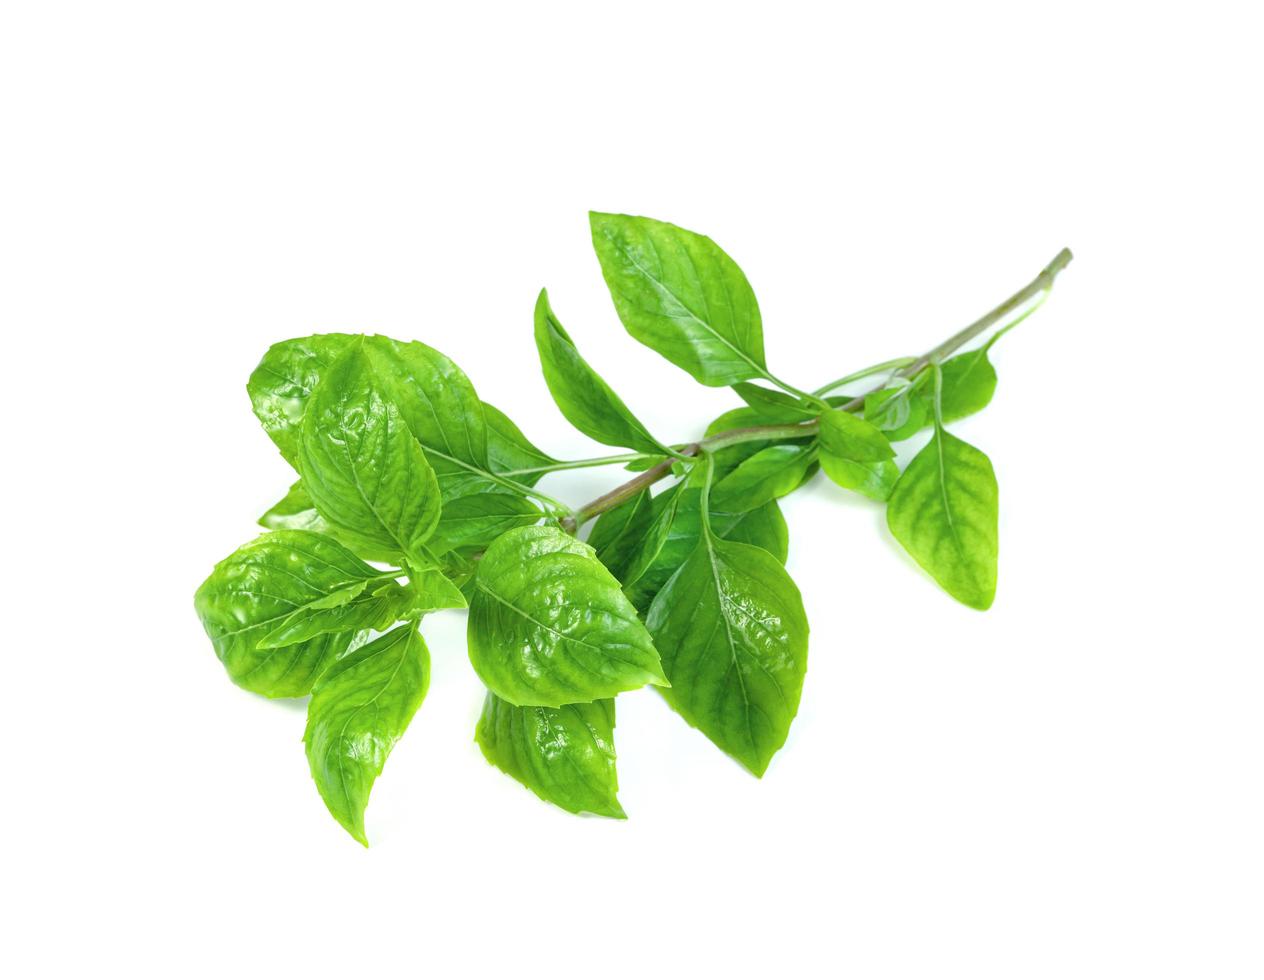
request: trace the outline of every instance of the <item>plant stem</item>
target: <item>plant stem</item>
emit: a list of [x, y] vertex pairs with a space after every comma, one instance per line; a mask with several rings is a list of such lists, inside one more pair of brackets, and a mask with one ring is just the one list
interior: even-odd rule
[[813, 394], [817, 396], [823, 396], [834, 390], [847, 384], [886, 371], [891, 371], [906, 367], [918, 360], [913, 357], [895, 358], [850, 374], [829, 383], [817, 389]]
[[[899, 377], [912, 378], [931, 364], [935, 364], [1033, 299], [1050, 290], [1057, 275], [1072, 260], [1072, 253], [1064, 247], [1029, 284], [989, 312], [920, 357], [901, 360], [902, 366], [895, 372]], [[676, 460], [663, 460], [631, 480], [602, 495], [561, 520], [562, 527], [573, 534], [588, 521], [613, 508], [669, 475]], [[797, 438], [816, 434], [819, 424], [817, 419], [795, 425], [772, 425], [729, 430], [680, 448], [680, 457], [688, 457], [748, 441]], [[852, 412], [863, 408], [866, 395], [860, 395], [841, 406], [840, 410]], [[807, 396], [767, 375], [768, 380], [793, 393], [819, 401], [819, 394]], [[880, 365], [860, 373], [861, 378], [888, 365]], [[856, 377], [850, 377], [827, 386], [827, 390]], [[882, 390], [882, 385], [865, 394]]]
[[500, 475], [510, 477], [529, 475], [631, 462], [651, 457], [648, 453], [628, 453], [625, 454], [569, 461], [559, 461], [554, 464], [542, 466], [503, 471]]

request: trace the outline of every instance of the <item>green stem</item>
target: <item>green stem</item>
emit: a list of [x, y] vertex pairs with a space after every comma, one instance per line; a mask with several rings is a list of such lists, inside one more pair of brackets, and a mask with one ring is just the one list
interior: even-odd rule
[[701, 524], [703, 533], [708, 540], [712, 540], [713, 536], [711, 527], [709, 510], [710, 502], [710, 494], [714, 476], [714, 456], [708, 451], [705, 455], [707, 466], [707, 472], [701, 495], [700, 506]]
[[829, 383], [817, 389], [813, 394], [817, 396], [823, 396], [836, 389], [845, 385], [864, 378], [887, 371], [894, 371], [908, 366], [917, 360], [913, 356], [889, 360], [869, 367], [845, 376]]
[[628, 453], [623, 454], [569, 461], [560, 461], [550, 465], [502, 471], [500, 475], [508, 477], [539, 474], [561, 471], [633, 462], [652, 457], [649, 453]]

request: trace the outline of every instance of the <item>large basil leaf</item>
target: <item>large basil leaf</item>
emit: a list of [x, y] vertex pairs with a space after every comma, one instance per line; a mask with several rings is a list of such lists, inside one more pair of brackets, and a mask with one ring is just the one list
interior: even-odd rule
[[942, 587], [962, 603], [980, 610], [991, 607], [996, 588], [998, 548], [998, 488], [991, 462], [984, 453], [937, 427], [935, 435], [902, 473], [888, 501], [887, 520], [892, 534]]
[[495, 541], [480, 560], [469, 611], [468, 645], [471, 662], [486, 687], [512, 704], [549, 706], [592, 701], [651, 684], [665, 683], [653, 643], [616, 581], [595, 556], [593, 549], [552, 526], [513, 529]]
[[613, 739], [615, 708], [613, 699], [566, 705], [557, 708], [533, 706], [517, 707], [488, 692], [476, 730], [476, 740], [487, 760], [545, 800], [573, 813], [587, 812], [621, 819], [626, 816], [617, 799], [616, 757]]
[[325, 370], [333, 364], [356, 338], [350, 334], [333, 333], [286, 340], [271, 346], [248, 380], [247, 389], [255, 413], [265, 430], [287, 461], [297, 466], [299, 442], [299, 428], [307, 400], [319, 382]]
[[619, 317], [630, 334], [708, 386], [723, 386], [766, 374], [761, 318], [753, 290], [737, 264], [708, 238], [670, 224], [646, 218], [593, 212], [590, 216], [593, 244]]
[[[558, 461], [537, 448], [530, 442], [513, 421], [502, 412], [487, 402], [482, 404], [486, 427], [487, 451], [489, 465], [492, 471], [499, 474], [528, 469], [551, 466]], [[533, 487], [545, 473], [532, 473], [519, 473], [513, 477], [516, 482]]]
[[442, 515], [428, 547], [437, 554], [460, 548], [484, 548], [510, 528], [537, 523], [542, 515], [539, 509], [523, 497], [501, 492], [484, 492], [449, 500], [443, 506]]
[[419, 444], [386, 390], [362, 346], [353, 346], [327, 371], [311, 397], [303, 419], [299, 464], [304, 486], [321, 516], [353, 539], [376, 551], [393, 551], [414, 560], [439, 520], [441, 505], [436, 476]]
[[195, 607], [216, 652], [232, 680], [241, 687], [269, 697], [299, 697], [308, 694], [316, 677], [352, 643], [354, 629], [322, 634], [276, 648], [261, 646], [261, 642], [291, 617], [303, 613], [352, 588], [392, 577], [366, 564], [333, 539], [309, 531], [287, 530], [267, 533], [244, 546], [219, 563], [195, 594]]
[[643, 545], [646, 534], [653, 522], [653, 500], [648, 487], [601, 516], [594, 523], [586, 542], [594, 549], [597, 557], [611, 572], [618, 579], [626, 584], [625, 573], [630, 563], [635, 560]]
[[665, 449], [649, 432], [614, 391], [585, 361], [550, 307], [546, 290], [541, 290], [535, 309], [534, 334], [546, 383], [563, 416], [580, 431], [603, 444], [649, 453], [664, 453]]
[[798, 707], [806, 667], [808, 627], [800, 593], [782, 565], [768, 552], [752, 546], [719, 540], [704, 533], [698, 547], [655, 599], [645, 621], [662, 655], [664, 670], [673, 686], [662, 692], [670, 705], [716, 744], [757, 775], [762, 775], [776, 751], [783, 745]]
[[400, 626], [334, 663], [316, 683], [309, 706], [304, 740], [312, 776], [331, 814], [358, 841], [367, 846], [363, 818], [370, 791], [394, 745], [403, 734], [425, 696], [429, 681], [429, 653], [414, 623]]
[[887, 500], [900, 473], [893, 459], [895, 452], [886, 436], [873, 424], [844, 411], [835, 409], [824, 413], [820, 416], [819, 445], [821, 467], [829, 478], [839, 485], [879, 501]]
[[816, 455], [814, 447], [789, 444], [777, 444], [760, 450], [740, 463], [732, 472], [716, 483], [712, 490], [711, 503], [718, 510], [738, 513], [748, 511], [792, 492], [802, 484]]

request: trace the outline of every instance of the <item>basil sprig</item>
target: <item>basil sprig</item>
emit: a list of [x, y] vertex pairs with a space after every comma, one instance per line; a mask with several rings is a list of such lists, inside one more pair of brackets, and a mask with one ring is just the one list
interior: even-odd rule
[[[809, 392], [782, 381], [769, 367], [756, 295], [736, 262], [707, 237], [651, 218], [593, 213], [592, 241], [617, 314], [628, 333], [706, 386], [730, 386], [740, 403], [716, 418], [695, 441], [667, 442], [648, 429], [581, 354], [541, 290], [532, 325], [546, 385], [566, 421], [597, 442], [627, 452], [562, 461], [537, 448], [505, 413], [482, 400], [461, 368], [431, 346], [373, 335], [319, 334], [273, 344], [248, 381], [251, 407], [298, 479], [258, 521], [267, 531], [220, 562], [196, 593], [195, 608], [232, 682], [272, 699], [310, 696], [304, 740], [313, 780], [330, 813], [358, 842], [367, 843], [364, 816], [371, 788], [425, 696], [431, 669], [422, 621], [437, 610], [468, 608], [468, 659], [488, 690], [474, 737], [487, 760], [541, 798], [566, 810], [621, 818], [614, 740], [615, 700], [620, 694], [651, 685], [690, 724], [752, 773], [762, 775], [788, 738], [806, 677], [809, 627], [800, 592], [787, 570], [788, 530], [778, 502], [822, 472], [829, 481], [884, 510], [894, 537], [947, 593], [970, 608], [987, 609], [995, 600], [998, 546], [998, 485], [988, 456], [946, 428], [990, 404], [998, 382], [990, 348], [1045, 298], [1071, 254], [1063, 250], [1027, 287], [923, 356], [898, 358], [851, 373]], [[548, 473], [594, 466], [625, 467], [624, 482], [584, 506], [574, 507], [539, 489]], [[916, 453], [895, 448], [920, 437]]]

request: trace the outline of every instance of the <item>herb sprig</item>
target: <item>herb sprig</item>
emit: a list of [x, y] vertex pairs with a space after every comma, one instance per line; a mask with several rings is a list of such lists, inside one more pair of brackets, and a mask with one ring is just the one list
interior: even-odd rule
[[[798, 589], [785, 568], [789, 534], [777, 502], [817, 474], [884, 506], [893, 536], [950, 595], [972, 608], [989, 609], [996, 588], [998, 490], [990, 459], [946, 428], [990, 403], [998, 378], [988, 355], [996, 341], [1042, 304], [1072, 254], [1064, 249], [1024, 289], [926, 353], [887, 360], [807, 391], [784, 382], [767, 367], [756, 296], [738, 265], [708, 237], [641, 216], [591, 214], [592, 241], [619, 317], [630, 334], [707, 386], [730, 386], [743, 404], [721, 415], [695, 442], [667, 443], [649, 430], [584, 359], [541, 290], [533, 328], [546, 383], [565, 419], [597, 442], [629, 452], [563, 462], [536, 448], [503, 412], [482, 401], [463, 371], [433, 347], [376, 336], [322, 333], [271, 346], [247, 384], [255, 415], [300, 478], [258, 522], [269, 530], [219, 563], [195, 596], [196, 609], [232, 681], [265, 697], [311, 697], [304, 740], [312, 775], [330, 813], [365, 845], [364, 812], [373, 783], [426, 695], [430, 657], [418, 625], [433, 610], [468, 607], [468, 657], [488, 692], [475, 737], [487, 760], [548, 801], [570, 811], [620, 817], [613, 737], [616, 695], [652, 684], [685, 720], [757, 776], [787, 740], [807, 667], [808, 622]], [[537, 488], [549, 472], [621, 464], [637, 474], [585, 505], [572, 507]], [[928, 429], [931, 438], [901, 473], [893, 445]], [[880, 379], [862, 396], [838, 396], [836, 390], [866, 379]], [[958, 351], [996, 327], [980, 347]]]

